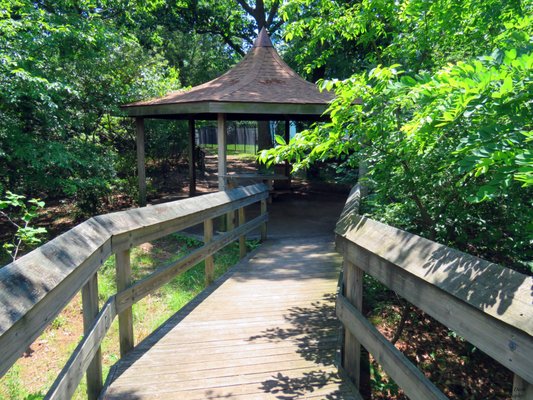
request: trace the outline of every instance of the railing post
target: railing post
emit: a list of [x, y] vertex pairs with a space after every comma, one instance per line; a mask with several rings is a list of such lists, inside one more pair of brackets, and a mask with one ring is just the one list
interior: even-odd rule
[[[266, 222], [261, 225], [261, 241], [263, 242], [267, 240], [267, 224]], [[265, 199], [261, 200], [261, 209], [260, 214], [263, 215], [267, 213], [267, 201], [268, 200]]]
[[273, 197], [272, 192], [274, 187], [273, 182], [274, 184], [274, 180], [272, 179], [267, 179], [265, 183], [267, 184], [269, 192], [269, 195], [267, 201], [268, 204], [272, 204]]
[[[239, 237], [239, 243], [240, 257], [241, 259], [245, 257], [246, 255], [246, 239], [245, 235], [243, 235]], [[239, 226], [241, 226], [245, 224], [245, 212], [244, 207], [240, 207], [238, 211], [238, 220]]]
[[[133, 322], [132, 307], [130, 306], [118, 315], [119, 325], [119, 333], [120, 351], [121, 357], [125, 356], [134, 346]], [[132, 283], [131, 272], [130, 251], [129, 249], [123, 250], [116, 253], [116, 275], [117, 293], [127, 288]]]
[[233, 211], [231, 211], [226, 214], [226, 218], [227, 222], [226, 227], [228, 232], [232, 231], [235, 227], [235, 212]]
[[[369, 378], [367, 370], [367, 361], [362, 359], [362, 350], [360, 342], [348, 330], [344, 330], [344, 338], [343, 367], [360, 392], [365, 398], [369, 398]], [[364, 272], [354, 264], [345, 259], [344, 262], [344, 272], [343, 272], [345, 296], [356, 309], [362, 312], [363, 298], [363, 280]]]
[[[84, 334], [88, 334], [93, 323], [99, 311], [98, 294], [98, 284], [97, 275], [96, 272], [82, 288], [82, 296], [83, 318]], [[101, 349], [99, 348], [89, 366], [87, 370], [87, 394], [89, 400], [96, 400], [100, 394], [103, 386], [102, 369], [102, 362]]]
[[[205, 258], [205, 285], [207, 286], [213, 282], [214, 278], [214, 259], [212, 255]], [[206, 219], [204, 222], [204, 244], [207, 244], [211, 242], [213, 238], [213, 219]]]
[[529, 383], [519, 376], [515, 374], [514, 376], [513, 383], [512, 400], [533, 400], [533, 385]]

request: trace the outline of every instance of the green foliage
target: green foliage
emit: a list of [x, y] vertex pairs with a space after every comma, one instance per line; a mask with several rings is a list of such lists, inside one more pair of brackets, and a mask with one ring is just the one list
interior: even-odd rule
[[15, 366], [10, 369], [7, 373], [5, 377], [6, 392], [11, 399], [20, 398], [21, 394], [25, 393], [23, 384], [20, 379], [20, 366]]
[[[280, 142], [276, 149], [263, 152], [259, 157], [265, 163], [277, 163], [284, 159], [292, 160], [296, 169], [309, 167], [313, 163], [330, 159], [339, 160], [343, 169], [356, 169], [363, 160], [369, 168], [366, 180], [372, 191], [364, 206], [367, 213], [386, 222], [501, 263], [526, 271], [532, 260], [533, 216], [531, 212], [533, 160], [531, 142], [532, 114], [532, 20], [518, 4], [506, 3], [498, 12], [495, 2], [478, 6], [494, 12], [481, 18], [478, 12], [461, 22], [451, 19], [447, 25], [444, 10], [451, 13], [450, 2], [439, 1], [441, 9], [433, 8], [432, 3], [402, 2], [393, 6], [411, 10], [416, 3], [422, 8], [417, 15], [426, 15], [430, 31], [424, 38], [418, 25], [391, 23], [397, 18], [407, 18], [404, 13], [397, 17], [384, 11], [384, 18], [391, 19], [386, 25], [401, 31], [387, 37], [387, 46], [365, 56], [367, 66], [377, 62], [377, 58], [404, 62], [386, 67], [379, 64], [356, 73], [347, 79], [322, 81], [321, 88], [335, 91], [337, 96], [329, 108], [331, 122], [300, 133], [287, 146]], [[354, 27], [343, 26], [360, 46], [367, 36], [380, 37], [380, 29], [363, 25], [358, 13], [353, 21]], [[423, 59], [398, 51], [408, 37], [421, 50], [429, 34], [432, 43]], [[297, 35], [302, 23], [321, 39], [330, 25], [327, 18], [314, 27], [309, 21], [293, 23], [286, 31]], [[459, 37], [453, 40], [442, 32], [460, 27], [473, 34], [467, 38]], [[493, 44], [495, 50], [488, 55], [476, 50]], [[368, 13], [364, 2], [351, 6]], [[461, 9], [453, 11], [463, 15], [466, 11]], [[461, 2], [473, 6], [478, 2]], [[489, 35], [479, 33], [488, 28]], [[433, 13], [423, 11], [429, 7]], [[334, 25], [330, 29], [341, 29]]]
[[24, 196], [15, 194], [8, 191], [3, 199], [0, 199], [0, 217], [3, 217], [11, 226], [15, 228], [15, 232], [11, 241], [3, 244], [3, 248], [10, 256], [15, 261], [22, 246], [30, 248], [41, 243], [42, 237], [47, 231], [42, 227], [35, 227], [31, 225], [32, 221], [38, 216], [38, 211], [43, 208], [45, 203], [38, 199], [31, 199], [26, 202]]
[[[68, 198], [74, 200], [81, 215], [89, 216], [102, 211], [102, 203], [110, 199], [117, 190], [135, 198], [135, 148], [132, 122], [121, 117], [120, 105], [136, 100], [159, 96], [184, 85], [197, 85], [220, 75], [236, 62], [252, 42], [264, 7], [269, 16], [264, 22], [274, 31], [281, 27], [277, 15], [279, 1], [256, 1], [248, 7], [237, 6], [233, 0], [213, 1], [121, 1], [115, 0], [74, 2], [69, 0], [46, 2], [32, 2], [28, 0], [0, 0], [0, 127], [0, 194], [8, 190], [49, 198]], [[158, 121], [147, 125], [147, 160], [154, 165], [164, 165], [170, 159], [179, 160], [187, 144], [187, 130], [182, 123]]]
[[130, 129], [130, 122], [110, 117], [119, 114], [119, 106], [131, 100], [162, 94], [178, 86], [178, 73], [159, 56], [148, 54], [133, 34], [120, 27], [113, 15], [124, 4], [111, 1], [97, 5], [90, 3], [75, 3], [67, 1], [36, 3], [23, 0], [3, 2], [0, 17], [0, 83], [0, 121], [0, 188], [55, 196], [73, 196], [84, 215], [96, 212], [98, 204], [109, 191], [117, 177], [113, 159], [123, 146], [125, 130]]
[[372, 390], [380, 392], [385, 393], [390, 396], [397, 396], [399, 393], [399, 389], [398, 385], [387, 376], [383, 373], [380, 367], [377, 363], [370, 363], [371, 384]]
[[345, 78], [354, 72], [370, 69], [379, 64], [388, 65], [399, 63], [410, 73], [444, 66], [447, 62], [462, 60], [479, 54], [479, 49], [492, 48], [497, 36], [514, 17], [531, 14], [531, 3], [517, 0], [442, 0], [432, 1], [416, 0], [391, 2], [386, 0], [339, 1], [315, 0], [292, 0], [284, 3], [281, 12], [282, 17], [288, 24], [285, 30], [285, 38], [296, 45], [288, 51], [302, 71], [310, 74], [322, 68], [322, 77]]
[[148, 11], [142, 9], [134, 11], [135, 15], [131, 19], [118, 21], [127, 31], [134, 32], [139, 39], [139, 43], [152, 54], [159, 54], [170, 64], [179, 69], [181, 82], [186, 86], [197, 85], [213, 79], [228, 70], [237, 60], [235, 52], [227, 43], [240, 51], [244, 39], [237, 37], [238, 34], [253, 36], [248, 25], [252, 23], [245, 18], [243, 11], [233, 6], [233, 0], [217, 2], [216, 7], [210, 2], [183, 1], [173, 4], [162, 1]]

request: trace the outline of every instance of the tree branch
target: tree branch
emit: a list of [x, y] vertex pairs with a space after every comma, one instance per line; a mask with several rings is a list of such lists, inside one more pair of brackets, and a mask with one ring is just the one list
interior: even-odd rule
[[253, 46], [254, 40], [247, 36], [243, 34], [239, 34], [235, 36], [239, 37], [237, 38], [243, 39], [243, 40]]
[[222, 38], [224, 42], [240, 55], [242, 57], [246, 56], [244, 51], [243, 51], [241, 47], [234, 43], [233, 42], [230, 37], [222, 32], [210, 29], [197, 29], [196, 32], [200, 34], [204, 34], [209, 33], [209, 34], [218, 35]]
[[403, 332], [406, 323], [408, 318], [409, 318], [411, 308], [409, 304], [410, 303], [404, 302], [401, 317], [399, 323], [397, 327], [394, 335], [390, 342], [394, 345], [400, 338]]
[[[20, 248], [22, 244], [22, 237], [19, 236], [19, 239], [15, 247], [14, 252], [12, 255], [12, 258], [14, 262], [17, 258]], [[27, 228], [29, 221], [25, 221], [24, 228]]]
[[250, 6], [245, 0], [236, 0], [238, 4], [239, 4], [243, 7], [246, 12], [255, 18], [255, 12], [256, 10], [251, 7]]
[[279, 21], [271, 27], [270, 27], [269, 31], [270, 35], [274, 34], [277, 30], [279, 30], [284, 23], [284, 22], [285, 21], [281, 20]]
[[280, 2], [281, 1], [278, 0], [274, 1], [270, 9], [266, 23], [266, 27], [270, 30], [270, 26], [271, 26], [278, 11], [279, 10]]
[[4, 217], [13, 225], [18, 229], [22, 228], [10, 218], [9, 215], [2, 211], [0, 211], [0, 215]]

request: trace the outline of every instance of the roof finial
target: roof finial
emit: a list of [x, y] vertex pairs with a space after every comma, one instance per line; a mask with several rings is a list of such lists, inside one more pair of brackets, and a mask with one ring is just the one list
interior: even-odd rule
[[265, 27], [263, 27], [260, 32], [254, 43], [254, 47], [273, 47], [273, 46], [267, 31]]

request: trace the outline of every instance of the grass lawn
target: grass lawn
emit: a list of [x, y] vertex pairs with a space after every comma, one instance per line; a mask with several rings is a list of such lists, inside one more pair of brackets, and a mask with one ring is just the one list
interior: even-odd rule
[[[226, 147], [228, 155], [238, 156], [242, 156], [244, 158], [255, 158], [256, 153], [257, 149], [256, 146], [252, 145], [236, 144], [237, 145], [232, 144], [228, 144]], [[218, 144], [205, 144], [201, 146], [211, 153], [216, 154], [218, 150]]]
[[[83, 333], [81, 295], [77, 295], [65, 309], [32, 345], [29, 350], [10, 370], [0, 381], [0, 399], [42, 399], [81, 338]], [[204, 262], [176, 277], [169, 283], [133, 306], [134, 332], [136, 345], [146, 337], [199, 293], [204, 287]], [[132, 250], [132, 270], [135, 281], [148, 275], [164, 262], [178, 259], [192, 250], [201, 246], [203, 242], [178, 234], [174, 234], [151, 243], [146, 243]], [[111, 366], [119, 360], [118, 319], [116, 319], [102, 344], [104, 380]], [[101, 306], [111, 296], [116, 293], [114, 257], [110, 257], [99, 271], [99, 297]], [[229, 245], [215, 255], [215, 276], [219, 277], [240, 260], [238, 242]], [[86, 399], [86, 386], [84, 378], [72, 399]], [[247, 244], [249, 251], [257, 246], [257, 242], [250, 240]]]

